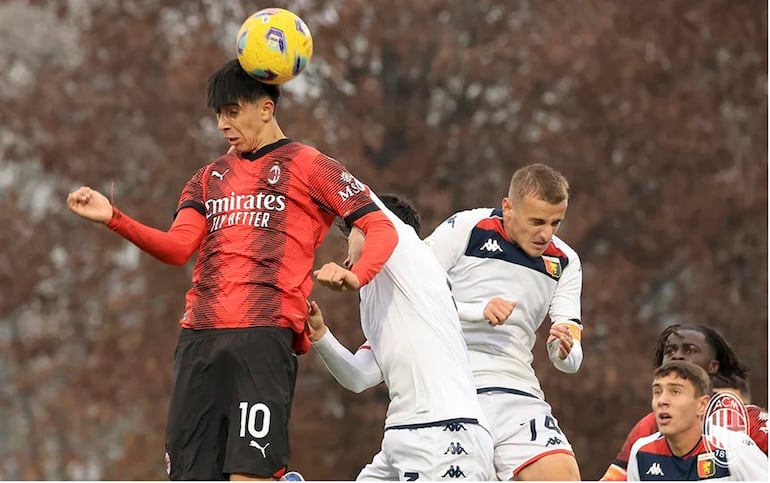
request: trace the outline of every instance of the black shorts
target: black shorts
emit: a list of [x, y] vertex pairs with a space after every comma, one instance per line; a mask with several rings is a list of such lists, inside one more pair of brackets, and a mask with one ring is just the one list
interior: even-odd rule
[[243, 329], [181, 330], [175, 356], [173, 384], [166, 429], [167, 469], [171, 480], [227, 480], [233, 472], [263, 477], [280, 476], [287, 467], [289, 456], [288, 424], [293, 397], [298, 363], [292, 348], [294, 335], [292, 329], [275, 327], [256, 327]]

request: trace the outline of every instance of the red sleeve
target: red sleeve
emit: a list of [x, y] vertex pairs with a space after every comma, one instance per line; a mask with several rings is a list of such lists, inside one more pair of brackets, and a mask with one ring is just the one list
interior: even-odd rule
[[637, 422], [628, 435], [620, 451], [613, 462], [608, 468], [605, 473], [600, 479], [600, 481], [627, 481], [627, 468], [630, 455], [630, 451], [633, 445], [639, 438], [647, 436], [657, 431], [657, 424], [655, 420], [654, 413], [648, 413], [646, 416]]
[[398, 241], [398, 235], [393, 224], [382, 211], [378, 209], [365, 214], [353, 221], [354, 225], [363, 231], [366, 236], [366, 241], [360, 258], [351, 271], [357, 275], [362, 286], [372, 280], [389, 258], [395, 248]]
[[768, 421], [767, 412], [758, 406], [752, 405], [745, 406], [749, 417], [749, 432], [752, 439], [761, 450], [766, 454], [768, 453]]
[[613, 464], [626, 470], [630, 454], [631, 448], [636, 441], [641, 438], [653, 434], [657, 431], [657, 422], [656, 424], [654, 413], [650, 413], [637, 422], [628, 435], [624, 443]]
[[181, 209], [170, 229], [166, 232], [145, 225], [124, 214], [113, 206], [113, 214], [106, 226], [133, 243], [139, 248], [163, 262], [174, 265], [183, 265], [199, 247], [205, 233], [206, 227], [205, 217], [194, 209]]

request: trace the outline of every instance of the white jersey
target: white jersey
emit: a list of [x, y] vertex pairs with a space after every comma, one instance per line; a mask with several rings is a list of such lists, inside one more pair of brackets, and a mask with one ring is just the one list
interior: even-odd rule
[[[570, 321], [580, 324], [581, 313], [580, 302], [582, 275], [579, 257], [567, 244], [555, 236], [543, 255], [531, 258], [522, 248], [508, 240], [502, 225], [502, 213], [500, 209], [480, 208], [456, 213], [439, 226], [425, 241], [449, 275], [453, 295], [456, 300], [476, 385], [480, 389], [503, 388], [543, 398], [543, 393], [532, 366], [533, 358], [532, 351], [536, 338], [536, 332], [548, 314], [553, 323]], [[503, 325], [494, 327], [483, 319], [483, 310], [493, 297], [515, 302], [515, 308]]]
[[389, 390], [390, 400], [386, 420], [386, 428], [407, 425], [419, 425], [461, 418], [478, 421], [486, 427], [476, 393], [460, 323], [448, 284], [446, 273], [411, 227], [405, 224], [386, 208], [373, 196], [384, 213], [390, 218], [397, 230], [398, 242], [391, 256], [373, 280], [360, 289], [360, 308], [362, 329]]

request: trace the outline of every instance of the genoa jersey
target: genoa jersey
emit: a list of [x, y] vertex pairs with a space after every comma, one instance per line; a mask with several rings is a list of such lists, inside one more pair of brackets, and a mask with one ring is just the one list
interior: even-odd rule
[[[502, 213], [501, 209], [479, 208], [454, 214], [436, 228], [425, 241], [448, 274], [461, 321], [477, 389], [502, 388], [523, 392], [543, 399], [543, 394], [532, 366], [536, 331], [548, 315], [553, 323], [571, 321], [579, 324], [581, 316], [580, 297], [582, 286], [582, 274], [578, 254], [556, 235], [542, 256], [531, 257], [519, 246], [508, 239], [502, 224]], [[483, 319], [483, 310], [494, 296], [516, 302], [516, 307], [503, 325], [492, 327]]]
[[742, 444], [731, 445], [732, 450], [722, 450], [720, 455], [708, 449], [702, 437], [692, 450], [682, 456], [674, 456], [666, 439], [658, 432], [640, 439], [631, 448], [628, 467], [628, 481], [679, 481], [716, 480], [739, 481], [767, 481], [768, 471], [767, 467], [768, 461], [767, 456], [745, 435], [727, 430], [726, 434], [731, 436]]
[[[616, 457], [613, 464], [621, 468], [626, 468], [628, 463], [629, 456], [632, 445], [638, 440], [644, 437], [657, 433], [658, 429], [654, 413], [650, 412], [636, 424], [629, 434], [621, 450]], [[768, 440], [767, 427], [767, 412], [761, 408], [755, 405], [745, 405], [748, 417], [748, 434], [760, 450], [766, 454], [768, 450], [767, 444]]]
[[364, 214], [376, 209], [367, 187], [355, 178], [339, 163], [311, 147], [284, 138], [255, 152], [242, 155], [230, 153], [201, 168], [186, 185], [180, 197], [178, 210], [193, 208], [205, 216], [207, 231], [201, 243], [192, 279], [193, 285], [186, 295], [185, 311], [180, 321], [182, 327], [197, 329], [273, 326], [290, 327], [299, 333], [303, 331], [307, 310], [305, 301], [312, 288], [311, 274], [315, 252], [338, 215], [351, 223]]

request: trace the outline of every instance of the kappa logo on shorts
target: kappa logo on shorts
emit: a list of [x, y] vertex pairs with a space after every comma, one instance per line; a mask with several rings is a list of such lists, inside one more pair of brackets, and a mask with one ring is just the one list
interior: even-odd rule
[[452, 422], [454, 423], [449, 423], [445, 425], [445, 427], [443, 431], [448, 431], [452, 432], [465, 431], [466, 429], [462, 423]]
[[442, 475], [442, 478], [458, 478], [462, 477], [465, 478], [466, 476], [459, 466], [450, 465], [449, 469]]
[[267, 459], [266, 458], [266, 451], [267, 447], [271, 444], [269, 442], [262, 446], [260, 444], [253, 440], [251, 440], [249, 444], [250, 447], [254, 447], [258, 449], [262, 454], [263, 458]]
[[547, 447], [553, 445], [559, 445], [563, 444], [563, 442], [560, 438], [556, 437], [550, 437], [547, 441], [545, 446]]
[[451, 442], [448, 447], [444, 454], [450, 454], [455, 455], [464, 454], [468, 454], [467, 452], [462, 446], [460, 442]]

